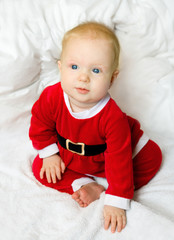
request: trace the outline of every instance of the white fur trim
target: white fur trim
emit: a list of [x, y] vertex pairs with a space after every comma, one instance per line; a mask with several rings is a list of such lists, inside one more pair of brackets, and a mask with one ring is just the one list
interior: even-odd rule
[[53, 144], [52, 144], [38, 151], [40, 159], [41, 158], [45, 158], [50, 156], [59, 152], [59, 151], [58, 147], [56, 143], [55, 143]]
[[80, 178], [73, 181], [72, 185], [71, 185], [74, 192], [80, 189], [82, 186], [92, 182], [95, 182], [93, 179], [85, 177]]
[[110, 99], [110, 97], [109, 93], [95, 105], [95, 106], [88, 110], [86, 110], [82, 112], [77, 112], [79, 113], [72, 112], [72, 110], [70, 106], [68, 95], [64, 92], [64, 99], [67, 107], [70, 113], [74, 118], [79, 119], [86, 119], [90, 118], [94, 116], [98, 113], [103, 109]]
[[139, 140], [132, 154], [132, 158], [134, 158], [140, 151], [147, 143], [149, 141], [149, 137], [144, 133], [143, 134]]
[[108, 194], [105, 195], [104, 205], [108, 205], [116, 207], [127, 210], [128, 209], [130, 208], [130, 199], [128, 199], [112, 195]]

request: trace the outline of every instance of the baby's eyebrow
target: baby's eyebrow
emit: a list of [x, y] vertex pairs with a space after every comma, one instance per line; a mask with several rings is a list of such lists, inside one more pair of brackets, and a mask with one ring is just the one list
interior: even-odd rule
[[107, 69], [107, 67], [101, 64], [93, 64], [93, 66], [92, 64], [93, 68], [98, 68]]
[[78, 64], [81, 62], [79, 60], [72, 58], [71, 59], [67, 59], [67, 62], [71, 64], [75, 64], [73, 63]]
[[76, 60], [74, 59], [68, 59], [68, 62], [76, 62]]

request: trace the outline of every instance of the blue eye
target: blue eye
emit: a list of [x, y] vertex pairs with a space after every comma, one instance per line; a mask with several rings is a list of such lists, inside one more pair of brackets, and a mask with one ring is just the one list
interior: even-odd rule
[[79, 67], [78, 66], [74, 64], [70, 67], [73, 67], [71, 68], [75, 70]]
[[91, 70], [93, 71], [93, 72], [97, 74], [101, 72], [100, 71], [98, 68], [95, 68]]

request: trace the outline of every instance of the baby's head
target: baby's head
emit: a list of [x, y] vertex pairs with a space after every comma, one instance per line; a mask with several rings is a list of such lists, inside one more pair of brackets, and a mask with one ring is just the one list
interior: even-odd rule
[[61, 85], [64, 92], [69, 96], [71, 107], [75, 111], [75, 107], [73, 108], [72, 106], [77, 106], [78, 104], [79, 109], [88, 109], [95, 105], [102, 99], [106, 96], [111, 85], [114, 79], [118, 73], [119, 55], [120, 49], [118, 40], [113, 31], [108, 28], [105, 25], [93, 22], [89, 22], [87, 23], [81, 24], [66, 33], [63, 39], [62, 46], [62, 51], [61, 58], [58, 62], [59, 67], [61, 74]]
[[115, 34], [112, 29], [103, 24], [95, 22], [85, 22], [87, 23], [83, 23], [77, 26], [65, 33], [64, 37], [62, 41], [62, 52], [61, 56], [63, 56], [64, 51], [70, 39], [75, 38], [82, 38], [99, 39], [103, 39], [109, 42], [114, 56], [113, 67], [113, 71], [118, 70], [119, 63], [120, 47], [119, 42]]

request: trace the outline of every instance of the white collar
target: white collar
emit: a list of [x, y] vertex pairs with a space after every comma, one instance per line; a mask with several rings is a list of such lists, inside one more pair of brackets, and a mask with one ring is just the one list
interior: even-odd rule
[[90, 118], [94, 116], [98, 113], [103, 109], [110, 99], [110, 97], [109, 93], [94, 106], [90, 109], [80, 112], [74, 113], [76, 112], [73, 112], [70, 106], [68, 95], [64, 92], [62, 93], [64, 93], [64, 97], [65, 103], [70, 113], [74, 118], [79, 119], [86, 119]]

